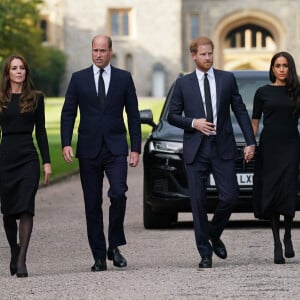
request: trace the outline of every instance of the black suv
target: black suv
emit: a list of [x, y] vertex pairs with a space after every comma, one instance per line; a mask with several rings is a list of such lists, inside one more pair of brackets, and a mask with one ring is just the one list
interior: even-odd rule
[[[188, 187], [185, 168], [183, 161], [183, 130], [173, 126], [167, 122], [167, 115], [174, 85], [173, 83], [166, 98], [160, 117], [158, 125], [153, 122], [152, 110], [141, 110], [140, 113], [142, 123], [152, 125], [153, 131], [145, 143], [143, 156], [144, 172], [143, 203], [143, 213], [144, 227], [148, 229], [155, 228], [165, 228], [171, 225], [172, 222], [176, 222], [178, 217], [178, 212], [190, 212], [191, 210], [188, 192]], [[232, 116], [232, 123], [239, 155], [236, 160], [236, 170], [240, 193], [238, 202], [233, 212], [250, 212], [253, 210], [252, 205], [252, 179], [254, 167], [254, 160], [247, 164], [243, 158], [243, 148], [245, 144], [244, 138], [240, 129], [234, 116]], [[253, 98], [257, 88], [269, 83], [268, 72], [266, 71], [242, 70], [244, 71], [234, 71], [241, 95], [251, 118]], [[208, 202], [208, 212], [210, 213], [214, 211], [216, 203], [218, 197], [213, 176], [210, 175], [207, 192]]]

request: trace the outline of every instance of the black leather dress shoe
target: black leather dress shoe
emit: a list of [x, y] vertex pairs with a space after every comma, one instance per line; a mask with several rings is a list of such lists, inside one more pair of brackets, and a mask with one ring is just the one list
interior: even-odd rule
[[199, 268], [212, 268], [212, 257], [210, 256], [206, 256], [202, 257], [202, 258], [199, 264]]
[[118, 248], [117, 247], [115, 248], [109, 248], [107, 252], [107, 255], [108, 259], [113, 261], [113, 264], [114, 266], [122, 268], [127, 266], [127, 262], [126, 260], [121, 254]]
[[91, 268], [91, 271], [94, 272], [104, 271], [107, 270], [106, 260], [104, 259], [97, 259], [96, 258], [95, 263]]
[[211, 238], [212, 247], [214, 252], [218, 257], [222, 259], [226, 259], [227, 255], [227, 253], [226, 248], [224, 244], [221, 240], [220, 238]]

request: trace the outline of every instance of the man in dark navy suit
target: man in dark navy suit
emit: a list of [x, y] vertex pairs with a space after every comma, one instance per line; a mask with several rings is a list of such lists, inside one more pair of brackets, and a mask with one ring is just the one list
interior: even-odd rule
[[[184, 129], [183, 154], [186, 167], [193, 218], [196, 242], [198, 250], [202, 259], [199, 264], [200, 268], [212, 268], [212, 252], [224, 260], [227, 256], [227, 250], [220, 237], [230, 217], [232, 208], [238, 198], [238, 187], [235, 169], [235, 160], [237, 152], [230, 114], [231, 108], [241, 128], [247, 144], [244, 150], [244, 157], [247, 162], [253, 158], [255, 147], [255, 140], [246, 108], [239, 93], [236, 81], [233, 73], [219, 70], [212, 68], [214, 46], [212, 41], [205, 37], [199, 37], [191, 42], [190, 48], [191, 56], [197, 66], [195, 71], [180, 78], [176, 81], [168, 115], [168, 120], [170, 124]], [[209, 173], [213, 174], [219, 194], [219, 200], [212, 220], [209, 225], [206, 208], [206, 190]]]
[[[110, 37], [103, 35], [96, 35], [92, 41], [92, 57], [93, 65], [86, 69], [73, 73], [67, 90], [61, 116], [61, 131], [62, 153], [64, 160], [72, 164], [73, 150], [71, 145], [74, 125], [79, 107], [80, 117], [76, 155], [79, 160], [80, 175], [84, 198], [88, 238], [90, 246], [95, 262], [91, 269], [93, 271], [103, 271], [107, 269], [106, 258], [113, 261], [114, 266], [121, 267], [127, 267], [127, 262], [124, 256], [119, 251], [118, 246], [126, 244], [123, 224], [126, 210], [127, 172], [127, 158], [128, 154], [127, 133], [123, 117], [124, 108], [126, 112], [130, 142], [129, 166], [137, 167], [141, 150], [141, 126], [138, 108], [138, 103], [134, 83], [129, 72], [118, 69], [110, 65], [110, 61], [112, 54], [112, 41]], [[108, 195], [110, 199], [108, 235], [108, 249], [103, 228], [102, 195], [104, 172], [108, 178], [109, 188]]]

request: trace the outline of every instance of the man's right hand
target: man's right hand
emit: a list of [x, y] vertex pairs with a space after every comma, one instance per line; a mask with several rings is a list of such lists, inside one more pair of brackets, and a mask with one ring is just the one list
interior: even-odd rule
[[67, 163], [72, 163], [73, 161], [72, 157], [74, 157], [73, 150], [71, 146], [65, 146], [62, 151], [62, 155], [64, 159]]
[[208, 136], [214, 133], [215, 133], [215, 125], [213, 123], [205, 121], [207, 120], [203, 118], [199, 119], [194, 119], [193, 126], [195, 129], [199, 131]]

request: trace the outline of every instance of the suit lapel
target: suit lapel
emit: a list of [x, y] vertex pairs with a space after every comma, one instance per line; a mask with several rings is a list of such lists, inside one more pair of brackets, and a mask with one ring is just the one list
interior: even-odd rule
[[203, 104], [203, 100], [200, 89], [198, 79], [196, 73], [196, 71], [195, 71], [191, 73], [190, 76], [191, 85], [194, 96], [195, 94], [195, 99], [199, 99], [199, 106], [202, 114], [205, 116], [205, 110]]
[[215, 78], [216, 90], [216, 99], [217, 115], [219, 111], [220, 99], [220, 95], [222, 87], [222, 81], [220, 77], [220, 75], [217, 70], [213, 69]]
[[109, 86], [107, 92], [106, 99], [108, 99], [111, 95], [111, 94], [114, 89], [115, 77], [116, 73], [115, 75], [115, 70], [113, 66], [111, 66], [111, 74]]
[[97, 89], [96, 88], [94, 74], [93, 70], [93, 66], [91, 66], [91, 67], [87, 69], [87, 86], [89, 87], [90, 91], [92, 91], [94, 97], [95, 95], [96, 99], [98, 97], [97, 93]]

